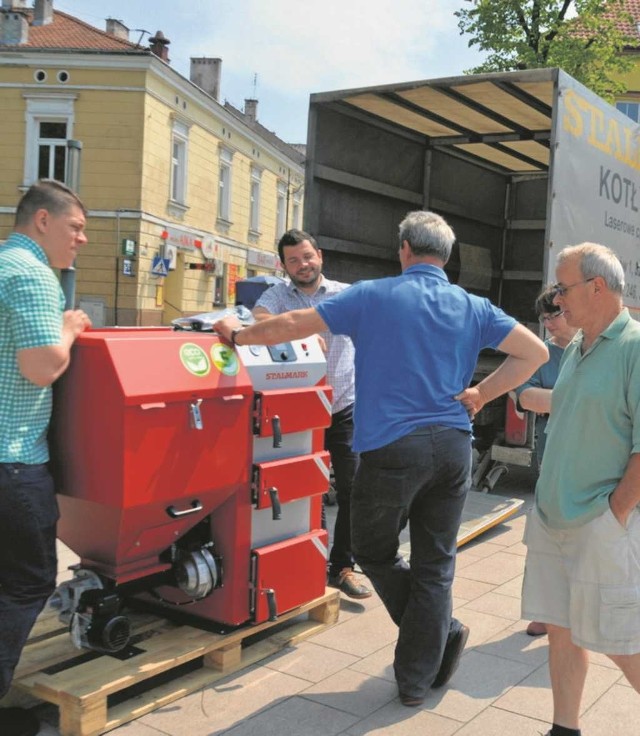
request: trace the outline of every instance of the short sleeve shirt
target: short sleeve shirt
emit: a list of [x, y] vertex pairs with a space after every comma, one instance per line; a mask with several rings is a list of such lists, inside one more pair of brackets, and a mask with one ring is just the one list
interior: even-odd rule
[[470, 431], [471, 427], [467, 412], [455, 396], [470, 385], [480, 349], [497, 347], [516, 325], [516, 321], [485, 299], [468, 293], [460, 287], [450, 284], [444, 271], [436, 266], [420, 264], [406, 269], [401, 276], [360, 282], [319, 304], [317, 310], [332, 332], [349, 336], [356, 347], [356, 398], [354, 412], [354, 451], [363, 452], [380, 448], [424, 426], [440, 425]]
[[544, 459], [536, 488], [536, 504], [547, 524], [554, 528], [567, 528], [582, 525], [606, 511], [610, 494], [624, 474], [631, 455], [640, 452], [640, 324], [632, 319], [626, 309], [600, 334], [585, 353], [581, 352], [581, 332], [566, 348], [559, 375], [553, 390], [551, 412], [547, 428], [547, 440]]
[[[353, 404], [355, 398], [354, 377], [354, 347], [352, 341], [344, 335], [334, 335], [329, 332], [321, 333], [327, 347], [327, 381], [333, 388], [333, 414]], [[290, 283], [277, 284], [265, 290], [256, 303], [255, 307], [260, 307], [275, 315], [293, 310], [315, 307], [326, 299], [349, 288], [350, 284], [329, 280], [323, 276], [320, 285], [314, 294], [306, 294]]]
[[[559, 373], [561, 360], [564, 354], [565, 348], [558, 346], [549, 339], [544, 342], [549, 351], [549, 360], [544, 364], [532, 375], [528, 381], [515, 389], [515, 392], [518, 400], [524, 391], [531, 388], [553, 389]], [[546, 430], [548, 418], [548, 414], [537, 414], [535, 419], [536, 442], [535, 447], [539, 465], [542, 461], [546, 443]]]
[[559, 373], [560, 365], [564, 352], [565, 348], [558, 346], [550, 340], [546, 340], [545, 343], [549, 351], [549, 359], [546, 363], [539, 367], [529, 380], [517, 388], [515, 392], [518, 398], [526, 390], [530, 388], [534, 388], [553, 389]]
[[32, 239], [14, 232], [0, 249], [0, 462], [35, 464], [47, 462], [49, 458], [46, 437], [51, 414], [52, 388], [35, 385], [24, 378], [18, 368], [16, 355], [19, 350], [59, 344], [61, 340], [64, 295], [57, 279], [50, 267], [45, 253]]

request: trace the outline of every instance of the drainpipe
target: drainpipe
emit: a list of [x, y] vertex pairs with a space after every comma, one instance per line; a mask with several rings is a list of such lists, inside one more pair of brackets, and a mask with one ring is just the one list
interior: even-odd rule
[[[80, 168], [82, 149], [82, 142], [75, 140], [67, 140], [67, 167], [65, 183], [73, 192], [78, 193], [80, 181]], [[60, 280], [65, 299], [65, 310], [75, 309], [76, 275], [75, 260], [70, 268], [62, 269]]]
[[120, 265], [119, 250], [121, 246], [121, 213], [127, 211], [119, 208], [116, 212], [116, 225], [117, 229], [116, 242], [115, 271], [114, 302], [114, 325], [118, 327], [119, 292], [119, 277]]

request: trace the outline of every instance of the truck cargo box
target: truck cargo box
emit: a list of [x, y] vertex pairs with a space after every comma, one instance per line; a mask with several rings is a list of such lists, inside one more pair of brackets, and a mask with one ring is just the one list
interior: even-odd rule
[[[446, 270], [451, 281], [490, 300], [538, 333], [533, 302], [544, 285], [554, 282], [555, 255], [565, 246], [586, 241], [605, 243], [619, 254], [626, 276], [624, 302], [636, 318], [640, 312], [640, 195], [638, 189], [640, 162], [640, 126], [559, 69], [538, 69], [527, 71], [453, 77], [313, 94], [310, 99], [305, 192], [305, 229], [315, 236], [323, 252], [326, 277], [349, 282], [399, 273], [397, 225], [410, 210], [430, 209], [444, 216], [458, 237]], [[505, 398], [479, 416], [476, 425], [481, 445], [504, 441]], [[477, 377], [493, 368], [500, 357], [483, 354]]]

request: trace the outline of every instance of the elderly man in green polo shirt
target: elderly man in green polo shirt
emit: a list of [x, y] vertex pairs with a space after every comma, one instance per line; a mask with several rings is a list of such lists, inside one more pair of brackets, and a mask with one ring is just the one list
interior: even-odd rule
[[640, 326], [623, 306], [624, 270], [614, 252], [601, 245], [586, 243], [561, 250], [557, 262], [556, 302], [562, 310], [568, 324], [582, 329], [565, 352], [551, 399], [546, 449], [536, 490], [536, 503], [527, 521], [525, 540], [528, 547], [523, 590], [523, 618], [547, 623], [550, 651], [549, 661], [554, 708], [551, 736], [578, 736], [580, 703], [588, 667], [588, 650], [604, 653], [621, 668], [631, 685], [640, 693], [640, 513], [637, 506], [640, 501]]
[[[46, 437], [51, 413], [51, 384], [67, 369], [72, 345], [78, 335], [91, 325], [88, 316], [81, 310], [64, 310], [64, 295], [52, 268], [67, 268], [71, 266], [80, 247], [86, 243], [84, 206], [72, 191], [56, 181], [42, 181], [30, 187], [18, 204], [14, 231], [0, 250], [0, 699], [9, 690], [15, 667], [33, 624], [55, 586], [57, 570], [56, 543], [57, 502], [47, 464], [49, 457]], [[28, 711], [17, 708], [0, 708], [0, 735], [5, 736], [33, 736], [39, 732], [39, 720]]]

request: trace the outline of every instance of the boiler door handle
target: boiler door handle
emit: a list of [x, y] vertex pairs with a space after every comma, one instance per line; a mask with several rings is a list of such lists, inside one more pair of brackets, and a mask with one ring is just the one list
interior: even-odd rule
[[273, 437], [273, 447], [278, 448], [282, 447], [282, 435], [280, 418], [278, 415], [274, 415], [272, 419]]
[[278, 491], [277, 487], [273, 487], [268, 489], [271, 501], [272, 509], [272, 520], [281, 520], [281, 505], [279, 500]]
[[199, 430], [203, 430], [203, 423], [201, 411], [200, 406], [202, 403], [202, 399], [198, 399], [198, 400], [190, 405], [191, 425], [193, 429]]
[[277, 620], [277, 616], [276, 595], [274, 589], [266, 589], [265, 592], [267, 598], [267, 602], [269, 615], [269, 621], [273, 622]]
[[166, 508], [166, 513], [172, 518], [180, 518], [191, 514], [200, 512], [203, 508], [202, 504], [197, 500], [191, 501], [191, 507], [187, 509], [181, 510], [176, 509], [176, 507], [172, 505]]

